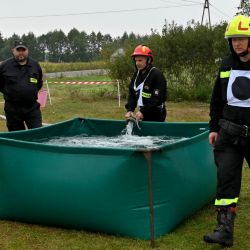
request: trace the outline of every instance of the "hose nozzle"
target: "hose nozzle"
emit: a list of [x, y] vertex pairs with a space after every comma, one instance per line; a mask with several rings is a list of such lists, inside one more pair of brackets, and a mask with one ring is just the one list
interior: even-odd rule
[[134, 125], [132, 126], [136, 125], [137, 121], [135, 117], [133, 116], [131, 116], [127, 118], [127, 124], [130, 122]]
[[128, 123], [126, 124], [132, 123], [133, 127], [138, 127], [136, 128], [141, 129], [139, 125], [139, 121], [135, 118], [137, 117], [131, 116], [129, 117], [128, 117], [126, 122]]

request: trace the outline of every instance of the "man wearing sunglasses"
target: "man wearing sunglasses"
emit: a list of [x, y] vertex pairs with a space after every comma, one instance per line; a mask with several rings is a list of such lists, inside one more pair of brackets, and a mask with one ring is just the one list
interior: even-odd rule
[[42, 118], [40, 109], [40, 105], [37, 101], [38, 92], [42, 87], [43, 82], [42, 77], [42, 70], [38, 62], [37, 62], [29, 56], [29, 49], [24, 41], [18, 40], [20, 41], [15, 41], [12, 51], [13, 57], [8, 59], [1, 63], [0, 68], [0, 90], [3, 94], [5, 101], [5, 105], [4, 107], [6, 118], [7, 127], [9, 131], [25, 130], [25, 125], [29, 129], [40, 127], [42, 126]]

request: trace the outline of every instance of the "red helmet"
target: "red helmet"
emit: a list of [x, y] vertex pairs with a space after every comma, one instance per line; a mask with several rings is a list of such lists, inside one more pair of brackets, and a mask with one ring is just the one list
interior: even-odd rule
[[151, 57], [153, 60], [153, 56], [152, 51], [149, 47], [142, 45], [138, 45], [135, 49], [132, 55], [131, 55], [132, 57], [137, 56], [144, 56]]

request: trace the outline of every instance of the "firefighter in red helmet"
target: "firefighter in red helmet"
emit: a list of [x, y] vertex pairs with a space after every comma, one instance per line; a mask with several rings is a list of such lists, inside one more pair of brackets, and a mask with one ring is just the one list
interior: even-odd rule
[[[167, 92], [167, 85], [166, 80], [163, 74], [157, 68], [152, 65], [153, 59], [153, 55], [151, 50], [149, 47], [142, 45], [138, 45], [134, 50], [134, 51], [131, 55], [135, 63], [136, 71], [133, 75], [129, 87], [129, 92], [127, 104], [125, 106], [127, 113], [125, 114], [125, 118], [135, 117], [137, 120], [161, 122], [165, 121], [166, 115], [166, 109], [165, 104]], [[138, 110], [134, 115], [134, 111], [138, 105]]]

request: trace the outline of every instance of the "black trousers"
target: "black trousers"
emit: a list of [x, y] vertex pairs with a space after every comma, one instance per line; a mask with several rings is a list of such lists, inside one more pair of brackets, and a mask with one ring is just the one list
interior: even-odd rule
[[160, 122], [164, 122], [167, 114], [166, 109], [165, 107], [161, 108], [156, 108], [150, 112], [144, 113], [144, 117], [143, 121], [151, 121]]
[[12, 131], [25, 130], [25, 123], [28, 129], [37, 128], [42, 126], [42, 117], [40, 109], [40, 104], [36, 102], [35, 103], [27, 104], [14, 103], [6, 101], [5, 104], [4, 111], [5, 109], [6, 121], [7, 127], [9, 131]]
[[242, 168], [244, 159], [246, 159], [249, 166], [250, 166], [250, 137], [245, 138], [237, 136], [233, 136], [229, 134], [222, 128], [219, 133], [219, 137], [216, 142], [214, 150], [214, 155], [215, 161], [217, 168], [217, 192], [216, 199], [233, 199], [239, 197], [241, 185], [242, 175]]

